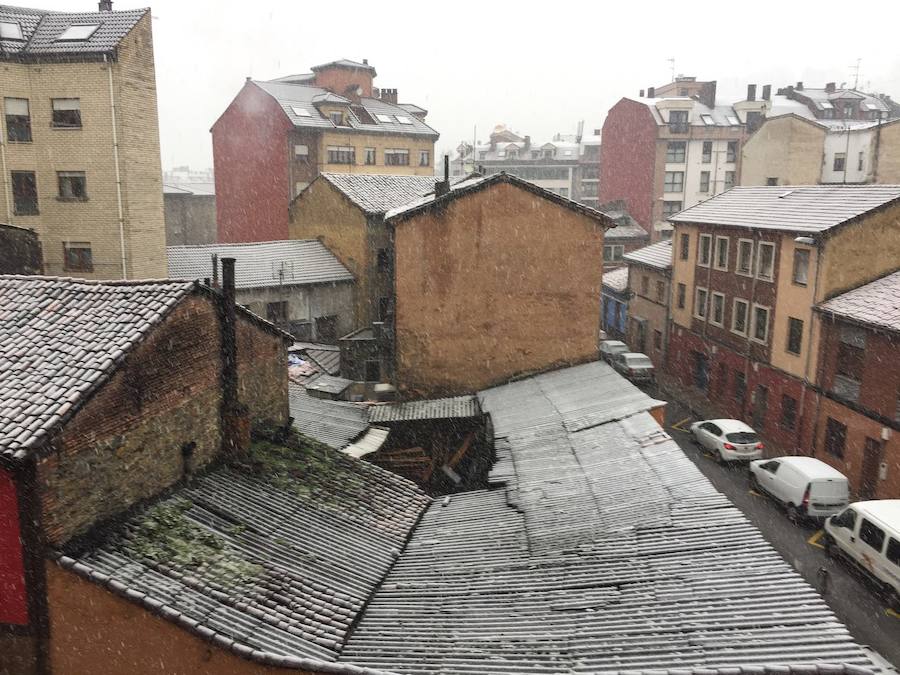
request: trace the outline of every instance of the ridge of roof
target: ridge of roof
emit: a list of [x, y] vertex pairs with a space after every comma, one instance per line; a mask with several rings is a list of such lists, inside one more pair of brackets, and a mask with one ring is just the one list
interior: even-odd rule
[[330, 184], [354, 204], [368, 214], [382, 214], [392, 209], [409, 203], [434, 191], [438, 179], [435, 175], [422, 176], [403, 174], [349, 174], [322, 172], [316, 179], [320, 178]]

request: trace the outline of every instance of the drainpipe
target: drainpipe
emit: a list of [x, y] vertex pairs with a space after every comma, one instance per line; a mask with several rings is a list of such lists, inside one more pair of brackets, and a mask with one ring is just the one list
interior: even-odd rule
[[112, 71], [112, 64], [104, 53], [103, 59], [108, 71], [108, 81], [110, 102], [111, 122], [116, 183], [118, 223], [119, 231], [122, 274], [123, 279], [128, 279], [126, 257], [126, 251], [124, 233], [124, 221], [119, 151], [117, 132], [117, 120]]
[[11, 198], [10, 177], [7, 167], [5, 150], [6, 144], [5, 140], [6, 136], [5, 124], [0, 121], [0, 168], [3, 174], [4, 195], [7, 217], [6, 223], [13, 224], [12, 202]]

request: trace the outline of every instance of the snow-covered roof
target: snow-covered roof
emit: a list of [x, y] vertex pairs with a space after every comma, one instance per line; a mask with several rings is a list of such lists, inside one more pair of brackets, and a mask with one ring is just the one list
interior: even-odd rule
[[818, 305], [818, 309], [825, 313], [879, 329], [900, 332], [900, 270], [844, 293]]

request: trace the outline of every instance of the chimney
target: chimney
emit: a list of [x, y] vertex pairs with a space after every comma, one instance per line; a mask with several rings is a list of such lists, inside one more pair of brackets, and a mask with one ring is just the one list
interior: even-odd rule
[[112, 0], [100, 0], [98, 4], [98, 10], [101, 12], [112, 12]]
[[762, 100], [769, 101], [771, 98], [771, 86], [772, 85], [768, 84], [763, 86], [762, 91]]
[[372, 93], [372, 97], [378, 100], [381, 96], [380, 89], [376, 87], [373, 87]]
[[234, 457], [243, 453], [250, 445], [250, 424], [248, 410], [238, 402], [238, 374], [236, 332], [235, 267], [235, 258], [223, 257], [221, 261], [222, 265], [221, 327], [222, 335], [221, 355], [222, 363], [222, 401], [221, 408], [222, 430], [222, 442], [224, 455]]
[[214, 252], [211, 257], [213, 274], [212, 279], [212, 287], [218, 288], [219, 284], [218, 263], [218, 255]]
[[531, 146], [531, 139], [530, 135], [526, 135], [524, 139], [524, 150], [529, 150]]
[[836, 90], [836, 83], [834, 82], [830, 82], [826, 84], [825, 88], [825, 92], [828, 93], [834, 93]]
[[756, 84], [749, 84], [747, 87], [747, 101], [756, 101]]
[[714, 108], [716, 104], [717, 81], [711, 81], [702, 83], [699, 95], [699, 101], [703, 104], [710, 108]]
[[363, 58], [362, 61], [363, 65], [368, 65], [368, 61], [367, 58]]
[[802, 91], [803, 89], [803, 83], [802, 81], [798, 81], [796, 84], [795, 89], [798, 91]]
[[449, 193], [450, 192], [449, 171], [449, 155], [444, 155], [444, 180], [435, 183], [435, 199], [439, 198]]
[[639, 97], [642, 98], [644, 97], [645, 91], [644, 89], [640, 89], [639, 92]]
[[648, 87], [647, 92], [647, 97], [653, 99], [651, 98], [655, 98], [655, 87]]
[[397, 89], [381, 88], [381, 100], [393, 104], [397, 104], [398, 98]]

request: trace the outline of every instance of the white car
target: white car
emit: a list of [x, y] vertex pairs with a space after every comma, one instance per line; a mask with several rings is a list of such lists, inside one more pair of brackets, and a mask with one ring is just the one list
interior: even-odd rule
[[623, 342], [615, 340], [605, 340], [600, 343], [599, 352], [601, 359], [609, 363], [611, 362], [613, 356], [620, 353], [625, 353], [630, 351], [627, 345]]
[[813, 457], [797, 456], [785, 456], [764, 460], [752, 461], [749, 466], [751, 488], [766, 493], [785, 507], [789, 517], [794, 523], [804, 518], [822, 519], [839, 512], [847, 506], [849, 498], [849, 481], [844, 475], [829, 465]]
[[741, 421], [732, 419], [699, 420], [690, 426], [690, 430], [694, 437], [696, 443], [703, 449], [713, 454], [719, 463], [755, 460], [761, 458], [764, 446], [753, 429]]

